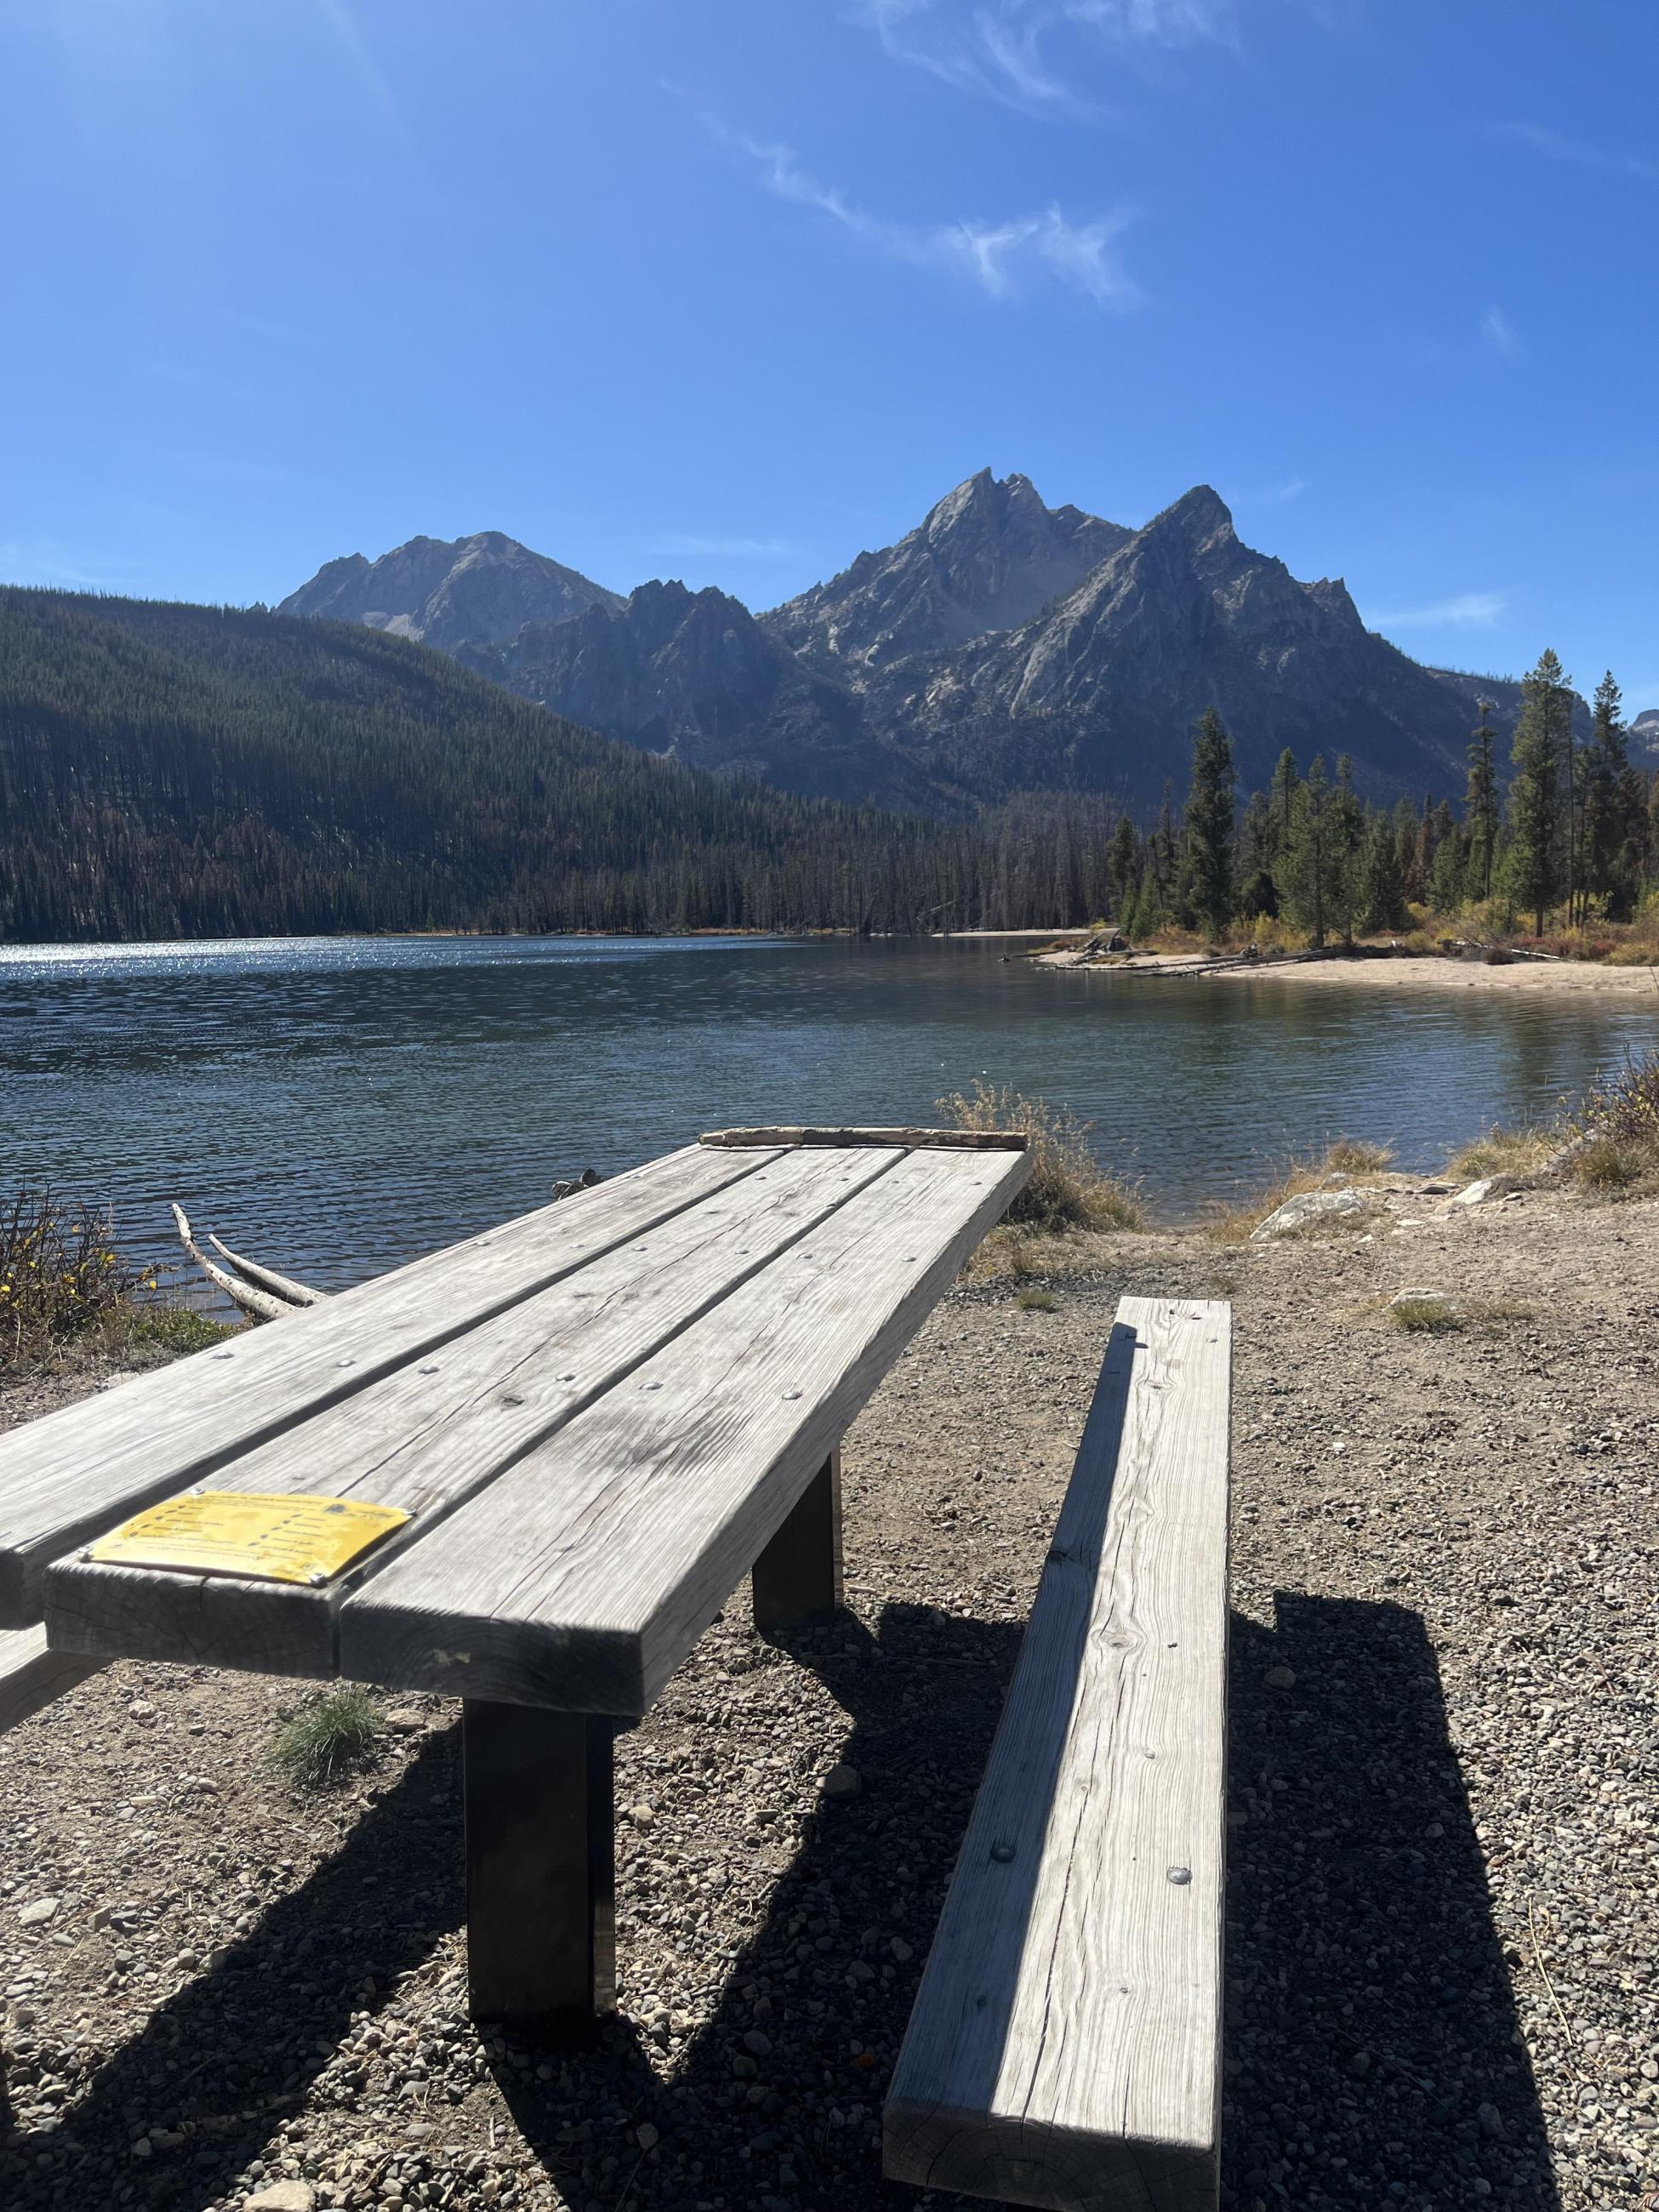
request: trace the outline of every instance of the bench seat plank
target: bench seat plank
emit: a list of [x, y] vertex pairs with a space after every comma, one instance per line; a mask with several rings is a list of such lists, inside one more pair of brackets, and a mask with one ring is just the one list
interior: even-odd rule
[[336, 1668], [335, 1620], [342, 1598], [412, 1543], [446, 1542], [444, 1517], [820, 1224], [852, 1196], [898, 1166], [897, 1152], [786, 1152], [733, 1186], [615, 1249], [501, 1316], [216, 1471], [215, 1488], [358, 1497], [416, 1516], [352, 1574], [319, 1589], [67, 1559], [51, 1567], [46, 1578], [46, 1620], [55, 1648], [91, 1654], [221, 1665], [294, 1675], [331, 1677]]
[[1079, 2212], [1197, 2212], [1217, 2203], [1224, 1839], [1230, 1312], [1224, 1303], [1123, 1300], [1024, 1642], [893, 2078], [884, 2124], [885, 2172], [922, 2186]]
[[0, 1629], [24, 1627], [41, 1617], [41, 1579], [49, 1563], [143, 1508], [217, 1473], [227, 1462], [483, 1322], [674, 1215], [763, 1168], [778, 1152], [724, 1152], [693, 1146], [366, 1283], [282, 1321], [123, 1382], [119, 1389], [50, 1413], [0, 1436]]
[[437, 1542], [413, 1546], [343, 1603], [339, 1618], [341, 1672], [364, 1680], [483, 1699], [632, 1717], [641, 1713], [785, 1519], [902, 1347], [1030, 1171], [1024, 1152], [931, 1150], [897, 1153], [891, 1170], [448, 1519]]
[[100, 1669], [100, 1662], [49, 1650], [45, 1626], [40, 1626], [0, 1634], [0, 1735], [30, 1717]]

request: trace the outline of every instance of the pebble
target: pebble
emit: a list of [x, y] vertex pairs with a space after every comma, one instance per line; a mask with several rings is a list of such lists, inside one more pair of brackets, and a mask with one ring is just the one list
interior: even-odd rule
[[849, 1763], [841, 1762], [830, 1768], [823, 1780], [823, 1795], [831, 1800], [846, 1800], [857, 1796], [863, 1788], [862, 1778], [858, 1770]]
[[1275, 1664], [1266, 1670], [1262, 1678], [1265, 1686], [1279, 1690], [1288, 1690], [1295, 1686], [1297, 1680], [1296, 1673], [1291, 1666], [1283, 1662]]
[[41, 1925], [52, 1920], [58, 1911], [61, 1899], [55, 1896], [44, 1896], [21, 1907], [16, 1916], [19, 1924], [25, 1926]]

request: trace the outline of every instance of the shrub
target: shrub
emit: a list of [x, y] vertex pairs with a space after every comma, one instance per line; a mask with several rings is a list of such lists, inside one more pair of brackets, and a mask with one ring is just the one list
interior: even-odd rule
[[1629, 1054], [1619, 1073], [1589, 1089], [1569, 1121], [1575, 1133], [1612, 1139], [1626, 1144], [1659, 1150], [1659, 1050], [1640, 1057]]
[[1641, 1180], [1651, 1164], [1642, 1148], [1609, 1137], [1597, 1137], [1574, 1156], [1571, 1164], [1572, 1178], [1587, 1188], [1605, 1194], [1626, 1189]]
[[0, 1207], [0, 1355], [15, 1359], [46, 1345], [82, 1334], [112, 1319], [141, 1285], [142, 1277], [123, 1261], [115, 1248], [110, 1221], [76, 1201], [60, 1200], [48, 1189], [19, 1192]]
[[1054, 1108], [1006, 1085], [992, 1085], [981, 1081], [971, 1093], [957, 1093], [937, 1101], [938, 1110], [955, 1127], [980, 1133], [1024, 1131], [1029, 1140], [1033, 1171], [1005, 1217], [1012, 1223], [1051, 1231], [1068, 1229], [1137, 1229], [1144, 1226], [1144, 1213], [1136, 1191], [1103, 1172], [1088, 1146], [1088, 1127], [1068, 1109]]
[[1455, 1154], [1448, 1163], [1448, 1174], [1468, 1181], [1503, 1174], [1523, 1176], [1539, 1170], [1559, 1146], [1559, 1138], [1547, 1130], [1534, 1127], [1508, 1130], [1494, 1126]]
[[347, 1684], [312, 1700], [286, 1723], [272, 1747], [271, 1758], [292, 1784], [300, 1788], [319, 1789], [368, 1764], [384, 1729], [380, 1708], [368, 1689], [358, 1684]]

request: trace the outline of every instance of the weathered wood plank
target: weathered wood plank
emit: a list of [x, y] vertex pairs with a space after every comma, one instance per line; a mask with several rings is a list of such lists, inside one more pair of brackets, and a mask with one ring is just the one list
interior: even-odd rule
[[38, 1626], [0, 1634], [0, 1735], [33, 1715], [100, 1669], [100, 1662], [50, 1650], [44, 1626]]
[[121, 1384], [118, 1389], [44, 1416], [0, 1436], [0, 1629], [26, 1626], [40, 1616], [45, 1566], [140, 1508], [212, 1474], [231, 1460], [435, 1348], [768, 1164], [764, 1151], [730, 1159], [694, 1146], [328, 1299], [325, 1303]]
[[892, 1152], [799, 1151], [775, 1155], [754, 1172], [480, 1326], [217, 1470], [215, 1488], [361, 1498], [416, 1516], [351, 1575], [317, 1589], [72, 1559], [56, 1562], [46, 1576], [46, 1622], [55, 1647], [68, 1650], [328, 1678], [335, 1672], [335, 1617], [343, 1597], [409, 1542], [443, 1542], [442, 1518], [827, 1218], [854, 1194], [891, 1172], [902, 1156]]
[[1024, 1646], [894, 2075], [884, 2116], [884, 2171], [918, 2185], [1079, 2212], [1198, 2212], [1217, 2203], [1224, 1794], [1230, 1310], [1219, 1303], [1123, 1301]]
[[704, 1146], [735, 1148], [775, 1146], [821, 1147], [878, 1146], [972, 1150], [1023, 1151], [1029, 1148], [1026, 1133], [970, 1131], [954, 1128], [857, 1127], [828, 1127], [785, 1126], [768, 1128], [732, 1128], [703, 1133], [697, 1141]]
[[346, 1600], [339, 1616], [341, 1672], [362, 1679], [518, 1703], [629, 1716], [641, 1714], [783, 1521], [893, 1359], [1030, 1171], [1026, 1154], [905, 1152], [885, 1175], [450, 1518], [438, 1543], [414, 1545]]

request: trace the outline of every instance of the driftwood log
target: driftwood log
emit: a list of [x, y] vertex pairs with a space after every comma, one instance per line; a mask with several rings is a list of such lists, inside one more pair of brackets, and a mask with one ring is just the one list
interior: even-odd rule
[[[326, 1301], [326, 1294], [233, 1250], [210, 1232], [206, 1240], [229, 1266], [221, 1267], [203, 1250], [181, 1206], [175, 1201], [171, 1205], [181, 1245], [211, 1284], [252, 1318], [269, 1321]], [[594, 1187], [601, 1179], [592, 1167], [584, 1170], [579, 1178], [555, 1182], [551, 1193], [556, 1201]]]

